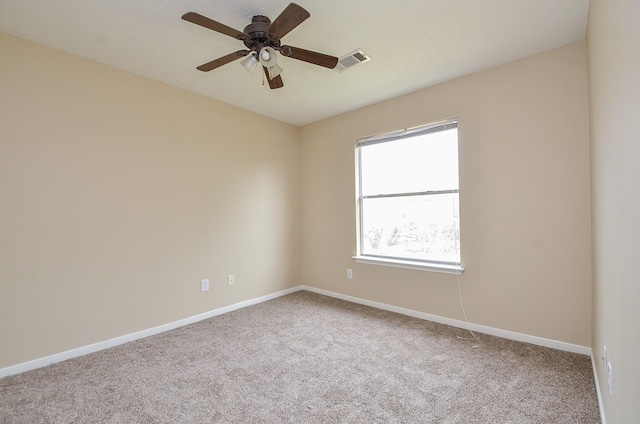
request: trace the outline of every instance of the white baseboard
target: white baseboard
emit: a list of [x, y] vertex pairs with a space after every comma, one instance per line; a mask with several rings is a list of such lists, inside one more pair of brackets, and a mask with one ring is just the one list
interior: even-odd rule
[[599, 408], [601, 420], [601, 424], [606, 424], [606, 419], [604, 414], [604, 410], [602, 398], [602, 394], [599, 383], [598, 378], [598, 374], [596, 366], [596, 360], [594, 357], [592, 351], [591, 355], [591, 359], [595, 385]]
[[277, 298], [297, 291], [304, 290], [368, 306], [417, 318], [440, 323], [508, 339], [524, 342], [580, 354], [591, 355], [591, 349], [587, 347], [494, 328], [443, 317], [372, 301], [312, 287], [302, 285], [268, 295], [234, 304], [177, 321], [85, 346], [0, 369], [0, 378], [21, 373], [98, 351], [157, 334], [219, 315]]
[[587, 355], [591, 355], [591, 349], [588, 347], [529, 335], [466, 322], [399, 307], [333, 292], [308, 286], [300, 286], [301, 289], [339, 299], [409, 316], [465, 329], [469, 329], [475, 332], [491, 335], [512, 340], [529, 343], [542, 346], [575, 353]]
[[0, 369], [0, 378], [21, 373], [91, 353], [157, 334], [206, 319], [243, 308], [270, 300], [301, 290], [300, 286], [231, 305], [176, 321], [159, 326], [89, 345], [73, 349], [34, 360], [7, 367]]

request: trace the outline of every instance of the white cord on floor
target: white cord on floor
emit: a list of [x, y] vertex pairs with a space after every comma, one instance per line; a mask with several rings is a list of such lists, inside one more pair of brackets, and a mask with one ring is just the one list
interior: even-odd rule
[[[478, 341], [481, 338], [473, 332], [468, 321], [464, 305], [461, 287], [461, 276], [457, 274], [457, 280], [459, 296], [461, 306], [465, 323], [466, 323], [468, 332], [473, 336], [469, 338], [458, 336], [458, 339]], [[481, 346], [480, 344], [475, 344], [471, 347], [477, 348]]]

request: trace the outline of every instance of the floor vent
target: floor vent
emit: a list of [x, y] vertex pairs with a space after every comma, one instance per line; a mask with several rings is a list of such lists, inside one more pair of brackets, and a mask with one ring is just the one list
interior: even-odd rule
[[346, 55], [342, 56], [339, 60], [337, 65], [335, 69], [340, 72], [341, 72], [358, 64], [370, 61], [371, 57], [366, 54], [365, 52], [360, 49], [358, 49]]

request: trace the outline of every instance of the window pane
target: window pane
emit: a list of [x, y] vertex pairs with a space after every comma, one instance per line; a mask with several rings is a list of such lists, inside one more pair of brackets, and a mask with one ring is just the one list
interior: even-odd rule
[[361, 195], [366, 196], [382, 194], [419, 192], [458, 189], [458, 155], [457, 128], [455, 128], [398, 140], [369, 145], [360, 147]]
[[362, 199], [362, 254], [455, 263], [460, 263], [459, 238], [460, 240], [458, 193], [387, 198]]

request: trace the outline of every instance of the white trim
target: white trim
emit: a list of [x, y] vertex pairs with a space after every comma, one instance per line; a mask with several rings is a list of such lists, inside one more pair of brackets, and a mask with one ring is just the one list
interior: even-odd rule
[[503, 338], [537, 345], [580, 354], [591, 355], [591, 349], [586, 346], [577, 345], [555, 340], [494, 328], [430, 314], [386, 304], [359, 298], [308, 286], [301, 286], [301, 289], [339, 299], [397, 313], [417, 318], [453, 326]]
[[[591, 349], [587, 347], [489, 327], [421, 312], [333, 292], [304, 285], [300, 285], [289, 289], [231, 305], [159, 326], [89, 345], [0, 369], [0, 378], [32, 370], [73, 358], [81, 356], [167, 331], [196, 322], [280, 297], [302, 290], [308, 291], [335, 298], [413, 317], [475, 331], [504, 338], [586, 355], [591, 355], [593, 361]], [[601, 413], [603, 412], [596, 370], [594, 365], [594, 375]], [[605, 423], [604, 416], [602, 422]]]
[[365, 256], [353, 256], [352, 258], [358, 263], [377, 265], [401, 268], [418, 270], [436, 272], [449, 274], [460, 275], [464, 272], [464, 268], [458, 265], [449, 265], [434, 263], [423, 262], [384, 258]]
[[596, 361], [593, 355], [593, 351], [591, 351], [591, 359], [593, 371], [594, 379], [600, 414], [601, 422], [602, 424], [606, 424], [606, 419], [605, 417], [601, 391], [598, 379], [598, 374], [596, 365]]
[[241, 302], [207, 312], [176, 321], [155, 327], [96, 343], [51, 355], [41, 358], [0, 369], [0, 378], [32, 370], [73, 358], [92, 353], [146, 337], [154, 335], [206, 319], [270, 300], [301, 290], [301, 286], [298, 286], [271, 294]]

